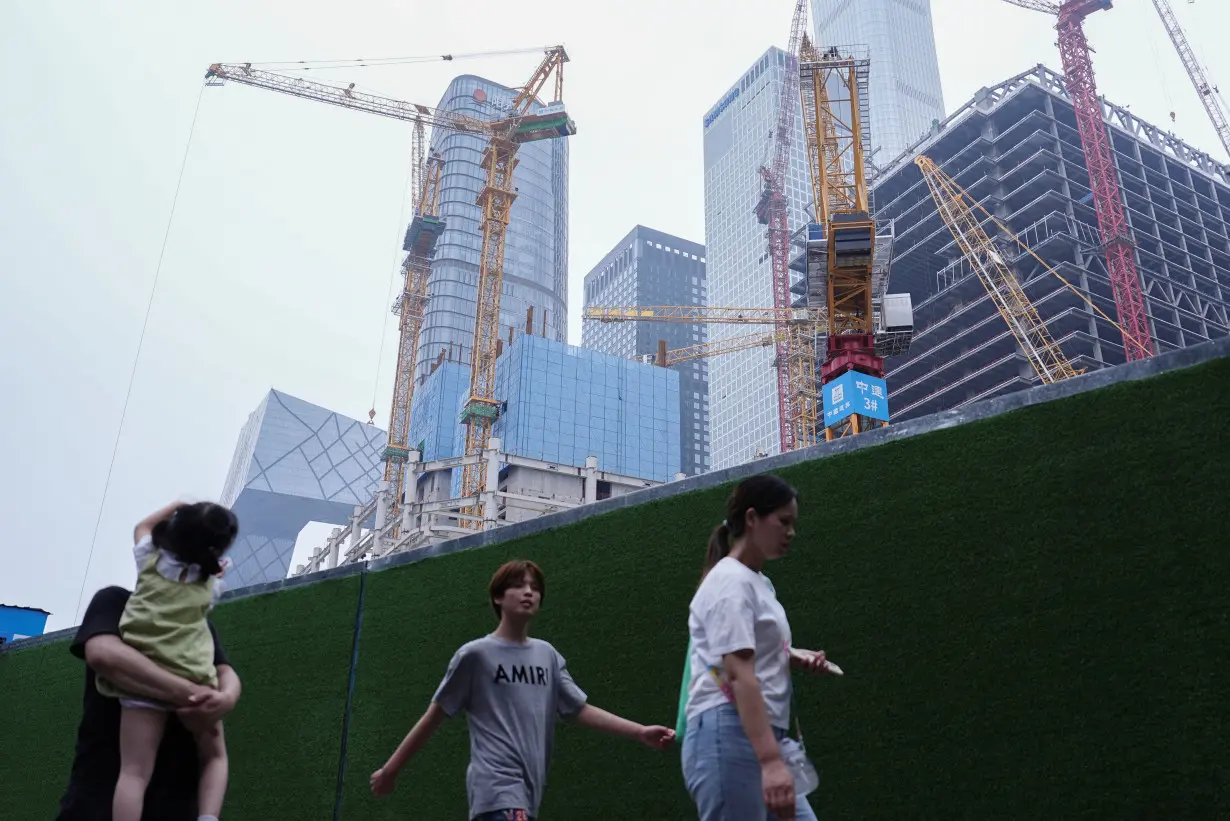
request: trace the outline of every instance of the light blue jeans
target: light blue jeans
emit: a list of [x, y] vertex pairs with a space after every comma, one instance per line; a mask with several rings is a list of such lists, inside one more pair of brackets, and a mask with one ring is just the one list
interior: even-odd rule
[[[685, 784], [698, 808], [700, 821], [778, 821], [765, 806], [761, 784], [761, 769], [734, 705], [726, 704], [706, 711], [689, 722], [682, 746], [682, 764]], [[805, 797], [799, 796], [796, 803], [796, 821], [816, 821], [816, 815]], [[786, 737], [785, 731], [773, 728], [779, 740]]]

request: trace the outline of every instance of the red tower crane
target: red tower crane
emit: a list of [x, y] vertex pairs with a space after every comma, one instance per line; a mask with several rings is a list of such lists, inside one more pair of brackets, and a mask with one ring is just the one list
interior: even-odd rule
[[[786, 193], [786, 178], [793, 147], [796, 118], [800, 107], [797, 59], [807, 17], [807, 0], [796, 0], [778, 103], [778, 120], [774, 131], [773, 148], [770, 164], [759, 169], [764, 186], [756, 211], [759, 222], [767, 226], [772, 272], [774, 309], [789, 309], [791, 305], [789, 263], [790, 248], [789, 205]], [[791, 394], [789, 370], [790, 354], [788, 326], [783, 323], [776, 328], [777, 388], [781, 453], [790, 452], [798, 446], [796, 428], [799, 416]]]
[[1120, 324], [1123, 330], [1125, 355], [1128, 361], [1150, 358], [1155, 351], [1146, 313], [1140, 278], [1135, 262], [1132, 235], [1126, 216], [1094, 74], [1090, 47], [1082, 23], [1093, 12], [1112, 9], [1112, 0], [1004, 0], [1013, 5], [1057, 15], [1060, 51], [1067, 90], [1073, 104], [1092, 188], [1097, 218]]

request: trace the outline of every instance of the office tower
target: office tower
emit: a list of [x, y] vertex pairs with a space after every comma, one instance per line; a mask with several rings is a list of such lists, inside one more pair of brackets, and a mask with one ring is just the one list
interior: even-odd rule
[[[1039, 384], [1033, 369], [942, 221], [912, 158], [921, 152], [931, 158], [1110, 318], [1117, 315], [1094, 210], [1092, 190], [1074, 112], [1061, 76], [1040, 66], [991, 88], [984, 89], [878, 177], [874, 193], [880, 220], [895, 220], [896, 243], [892, 274], [893, 290], [912, 293], [916, 333], [909, 355], [887, 361], [891, 406], [896, 420], [921, 416]], [[1107, 127], [1131, 231], [1149, 325], [1158, 353], [1185, 347], [1230, 333], [1230, 170], [1207, 154], [1107, 101]], [[988, 220], [983, 223], [1067, 358], [1079, 369], [1093, 370], [1125, 361], [1122, 334]]]
[[881, 167], [891, 162], [910, 144], [931, 128], [933, 122], [944, 119], [945, 113], [929, 0], [810, 0], [817, 44], [824, 46], [867, 47], [871, 61], [869, 91], [872, 162]]
[[[704, 246], [638, 224], [584, 278], [584, 306], [690, 306], [707, 304], [706, 260]], [[707, 342], [707, 325], [672, 322], [605, 323], [589, 320], [582, 325], [582, 347], [623, 358], [656, 356], [661, 340], [671, 352]], [[702, 358], [671, 365], [680, 377], [680, 470], [692, 476], [707, 471], [709, 466], [709, 392], [707, 359]]]
[[[772, 269], [765, 226], [758, 222], [755, 211], [763, 187], [759, 169], [772, 161], [772, 136], [778, 120], [779, 95], [786, 65], [786, 53], [773, 46], [714, 104], [703, 120], [706, 251], [710, 306], [720, 307], [769, 307], [773, 305]], [[719, 469], [781, 451], [774, 348], [750, 349], [709, 359], [710, 437], [711, 469]], [[800, 114], [796, 119], [793, 149], [787, 171], [786, 188], [791, 229], [806, 225], [812, 187], [804, 147]], [[710, 341], [772, 330], [766, 326], [718, 325], [709, 326]]]
[[[513, 181], [517, 191], [506, 239], [500, 326], [522, 328], [530, 306], [548, 338], [566, 340], [568, 140], [548, 139], [521, 145]], [[475, 201], [487, 178], [481, 163], [487, 140], [481, 135], [433, 131], [430, 146], [445, 159], [440, 187], [440, 216], [447, 225], [437, 244], [429, 285], [429, 295], [416, 361], [416, 376], [423, 377], [442, 349], [451, 349], [456, 359], [469, 366], [476, 310], [476, 293], [482, 243], [482, 211]], [[478, 119], [495, 120], [504, 117], [516, 91], [471, 74], [454, 78], [438, 104], [439, 109]]]

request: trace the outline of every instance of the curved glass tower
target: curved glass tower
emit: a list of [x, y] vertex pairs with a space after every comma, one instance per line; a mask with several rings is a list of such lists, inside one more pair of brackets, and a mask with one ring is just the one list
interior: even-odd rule
[[[506, 240], [500, 322], [501, 336], [507, 343], [509, 328], [519, 334], [525, 330], [527, 308], [534, 309], [534, 333], [561, 342], [566, 341], [568, 140], [560, 138], [522, 144], [513, 178], [517, 190]], [[440, 216], [447, 225], [436, 246], [429, 283], [429, 296], [416, 359], [416, 376], [423, 377], [443, 349], [451, 350], [451, 359], [469, 364], [473, 339], [477, 283], [482, 243], [482, 211], [475, 201], [487, 176], [480, 164], [487, 141], [479, 135], [433, 132], [430, 147], [444, 158], [440, 190]], [[494, 120], [502, 118], [516, 91], [471, 74], [454, 78], [437, 107], [478, 119]]]

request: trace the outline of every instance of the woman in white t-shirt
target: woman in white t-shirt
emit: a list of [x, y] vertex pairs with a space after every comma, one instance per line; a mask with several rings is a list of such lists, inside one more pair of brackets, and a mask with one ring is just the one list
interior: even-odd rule
[[762, 569], [765, 562], [785, 556], [794, 535], [798, 509], [795, 490], [776, 476], [760, 475], [740, 482], [727, 503], [727, 518], [710, 537], [703, 579], [689, 607], [689, 631], [692, 645], [682, 758], [685, 783], [699, 811], [700, 821], [815, 821], [816, 816], [804, 796], [796, 796], [793, 776], [783, 759], [783, 747], [795, 743], [788, 736], [792, 697], [791, 664], [818, 671], [826, 670], [824, 654], [792, 649], [789, 621]]

